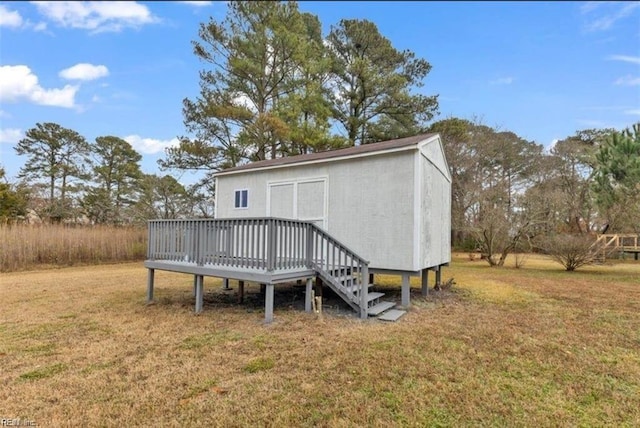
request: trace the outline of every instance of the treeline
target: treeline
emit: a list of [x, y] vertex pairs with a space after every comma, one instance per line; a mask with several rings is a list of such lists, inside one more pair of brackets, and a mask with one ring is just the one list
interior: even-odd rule
[[7, 182], [4, 169], [0, 169], [0, 222], [14, 222], [25, 220], [52, 223], [83, 223], [117, 225], [142, 224], [152, 218], [173, 218], [185, 216], [211, 216], [213, 205], [210, 198], [199, 192], [196, 187], [186, 188], [170, 175], [143, 174], [140, 167], [141, 156], [126, 140], [113, 136], [98, 136], [94, 142], [89, 142], [77, 132], [54, 123], [40, 123], [27, 131], [24, 138], [17, 143], [15, 150], [17, 154], [26, 156], [26, 160], [18, 175], [19, 182], [13, 183]]
[[[536, 248], [549, 252], [549, 244], [556, 235], [591, 235], [597, 233], [640, 233], [640, 122], [622, 131], [611, 129], [593, 129], [580, 131], [557, 142], [547, 152], [541, 145], [528, 141], [509, 131], [501, 131], [463, 119], [451, 118], [434, 123], [429, 129], [441, 133], [452, 177], [452, 214], [453, 244], [459, 248], [474, 249], [479, 247], [491, 265], [502, 265], [507, 255], [512, 251]], [[566, 251], [577, 250], [581, 243]]]

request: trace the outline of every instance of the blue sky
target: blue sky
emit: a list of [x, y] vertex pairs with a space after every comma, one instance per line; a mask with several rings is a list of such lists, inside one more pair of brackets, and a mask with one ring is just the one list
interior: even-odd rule
[[[435, 121], [449, 117], [480, 118], [484, 124], [515, 132], [527, 139], [548, 146], [580, 129], [610, 127], [622, 129], [640, 120], [640, 2], [300, 2], [300, 9], [318, 15], [326, 32], [342, 18], [368, 19], [377, 24], [380, 30], [398, 49], [409, 49], [430, 62], [433, 68], [420, 90], [427, 94], [439, 94], [440, 112]], [[143, 156], [143, 171], [160, 174], [156, 163], [163, 155], [163, 148], [177, 142], [176, 137], [184, 134], [181, 109], [183, 98], [198, 96], [198, 71], [205, 66], [192, 55], [191, 42], [197, 37], [198, 23], [225, 17], [225, 2], [0, 2], [0, 163], [13, 179], [25, 160], [14, 153], [13, 146], [36, 122], [54, 122], [75, 130], [92, 142], [97, 136], [114, 135], [127, 139]], [[171, 173], [185, 183], [196, 181], [194, 175]]]

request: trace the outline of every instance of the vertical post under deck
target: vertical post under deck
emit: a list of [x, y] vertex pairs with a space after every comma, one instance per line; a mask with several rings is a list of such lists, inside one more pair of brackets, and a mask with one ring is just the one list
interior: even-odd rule
[[229, 279], [227, 278], [223, 278], [222, 282], [223, 286], [223, 290], [230, 290], [229, 283]]
[[436, 288], [439, 289], [440, 289], [441, 283], [441, 266], [438, 266], [436, 270]]
[[307, 278], [306, 282], [305, 297], [305, 312], [309, 313], [312, 312], [312, 297], [313, 279], [311, 278]]
[[323, 283], [322, 279], [318, 276], [316, 276], [315, 285], [315, 296], [318, 297], [322, 297]]
[[193, 282], [193, 295], [195, 298], [197, 291], [197, 285], [198, 275], [194, 275]]
[[401, 298], [401, 302], [402, 306], [407, 307], [410, 305], [410, 279], [408, 274], [402, 274]]
[[153, 269], [148, 269], [148, 273], [147, 294], [147, 303], [151, 303], [153, 301], [154, 285], [154, 276], [155, 270]]
[[368, 296], [369, 276], [368, 267], [365, 263], [362, 267], [361, 278], [360, 303], [360, 319], [368, 319]]
[[429, 269], [423, 269], [422, 271], [421, 286], [421, 290], [422, 296], [427, 296], [428, 294], [428, 279]]
[[196, 280], [196, 291], [195, 312], [196, 314], [202, 312], [203, 306], [203, 276], [201, 275], [197, 275]]
[[274, 296], [274, 284], [266, 284], [265, 303], [265, 323], [271, 323], [273, 320], [274, 314], [273, 316]]
[[240, 280], [239, 282], [238, 280], [238, 303], [241, 304], [243, 303], [244, 299], [244, 281]]

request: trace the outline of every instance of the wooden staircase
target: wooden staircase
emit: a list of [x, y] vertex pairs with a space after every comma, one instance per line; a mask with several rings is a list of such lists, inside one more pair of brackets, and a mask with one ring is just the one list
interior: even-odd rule
[[[381, 300], [385, 295], [385, 293], [379, 292], [372, 292], [367, 289], [366, 299], [367, 317], [376, 317], [381, 320], [386, 321], [396, 321], [404, 315], [407, 311], [395, 309], [397, 303], [390, 301]], [[318, 274], [327, 282], [332, 290], [341, 296], [346, 301], [348, 300], [344, 297], [351, 295], [355, 302], [360, 302], [360, 286], [355, 276], [348, 272], [343, 271], [327, 277], [323, 272]], [[342, 290], [347, 289], [345, 295], [336, 290], [336, 279], [339, 285], [338, 289]], [[374, 284], [368, 283], [366, 288], [370, 289]], [[359, 306], [351, 304], [354, 309], [359, 310]]]
[[[386, 295], [381, 292], [373, 292], [369, 290], [373, 285], [368, 282], [368, 263], [354, 253], [325, 232], [320, 229], [314, 230], [319, 236], [313, 238], [313, 245], [317, 248], [319, 237], [321, 243], [319, 254], [324, 255], [326, 250], [326, 256], [315, 261], [312, 266], [322, 281], [355, 310], [360, 312], [361, 318], [375, 317], [385, 321], [395, 321], [404, 315], [406, 311], [395, 309], [396, 302], [380, 300]], [[339, 265], [335, 265], [337, 259]]]

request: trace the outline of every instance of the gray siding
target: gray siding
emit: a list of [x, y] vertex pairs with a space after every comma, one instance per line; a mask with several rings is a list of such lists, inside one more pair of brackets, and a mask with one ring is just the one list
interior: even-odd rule
[[435, 142], [426, 145], [421, 149], [422, 154], [420, 162], [422, 170], [421, 208], [422, 218], [422, 225], [420, 243], [422, 268], [436, 266], [450, 262], [451, 257], [450, 234], [451, 186], [446, 163], [439, 144]]
[[[269, 184], [278, 184], [293, 181], [303, 181], [297, 184], [297, 217], [303, 219], [319, 210], [318, 204], [326, 205], [327, 218], [324, 226], [329, 233], [369, 261], [374, 268], [413, 270], [413, 158], [415, 150], [395, 153], [329, 162], [313, 165], [289, 166], [281, 169], [249, 171], [239, 174], [217, 177], [217, 218], [253, 217], [270, 215], [281, 216], [291, 211], [285, 206], [267, 207], [267, 196]], [[326, 179], [327, 185], [326, 203], [319, 201], [303, 190], [319, 190], [318, 183], [304, 183], [304, 179]], [[248, 209], [234, 209], [234, 190], [249, 189]], [[284, 193], [285, 186], [271, 187], [272, 201], [274, 190]], [[285, 195], [282, 199], [289, 206], [289, 197]]]
[[370, 267], [384, 269], [413, 270], [414, 180], [414, 151], [401, 152], [355, 159], [344, 165], [339, 162], [332, 163], [330, 171], [329, 218], [328, 231], [359, 254], [370, 261]]
[[[369, 262], [371, 268], [413, 271], [450, 262], [450, 184], [447, 167], [439, 140], [435, 138], [419, 146], [421, 150], [406, 150], [382, 153], [348, 159], [335, 159], [314, 164], [290, 165], [281, 168], [249, 170], [217, 177], [217, 198], [216, 217], [221, 218], [274, 216], [312, 220]], [[234, 190], [249, 189], [248, 209], [234, 209]], [[323, 221], [316, 221], [318, 215], [325, 217]]]

